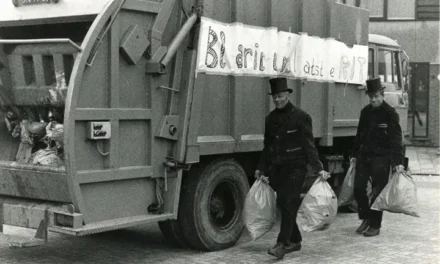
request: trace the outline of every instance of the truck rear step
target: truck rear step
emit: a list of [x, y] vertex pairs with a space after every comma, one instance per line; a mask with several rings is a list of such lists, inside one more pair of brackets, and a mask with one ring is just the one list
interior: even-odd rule
[[48, 232], [49, 214], [47, 210], [45, 210], [43, 215], [44, 215], [39, 224], [37, 229], [27, 228], [9, 225], [3, 224], [3, 232], [5, 235], [10, 247], [16, 247], [21, 248], [38, 246], [47, 243], [48, 239]]
[[169, 213], [164, 214], [156, 215], [149, 215], [135, 216], [104, 221], [92, 223], [82, 227], [78, 228], [73, 228], [61, 226], [52, 226], [48, 228], [49, 231], [71, 235], [77, 236], [81, 236], [99, 233], [109, 231], [130, 227], [143, 224], [155, 223], [161, 221], [167, 220], [173, 218], [173, 214]]
[[37, 230], [29, 228], [18, 227], [14, 226], [7, 225], [3, 225], [3, 232], [6, 239], [10, 247], [22, 248], [39, 246], [47, 243], [47, 237], [41, 237], [42, 232], [44, 233], [45, 231], [41, 229]]

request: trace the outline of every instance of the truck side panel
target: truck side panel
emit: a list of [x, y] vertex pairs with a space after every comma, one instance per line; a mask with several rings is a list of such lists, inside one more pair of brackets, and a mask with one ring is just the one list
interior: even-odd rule
[[[199, 74], [196, 81], [196, 89], [203, 89], [202, 104], [200, 110], [200, 124], [195, 119], [193, 124], [198, 127], [197, 139], [200, 155], [204, 155], [261, 150], [264, 128], [264, 118], [273, 107], [271, 99], [267, 94], [269, 87], [268, 78], [253, 77], [218, 76]], [[331, 37], [344, 42], [349, 46], [355, 44], [368, 45], [368, 14], [366, 10], [346, 5], [337, 4], [332, 1], [271, 1], [261, 0], [252, 2], [252, 6], [259, 7], [248, 10], [248, 1], [233, 1], [231, 5], [226, 5], [221, 1], [204, 1], [204, 15], [216, 20], [227, 23], [237, 21], [245, 24], [265, 27], [270, 26], [276, 26], [279, 30], [295, 32], [306, 32], [310, 35], [317, 36], [322, 38]], [[355, 135], [360, 110], [366, 103], [366, 98], [359, 86], [337, 83], [333, 84], [311, 81], [289, 80], [289, 86], [294, 90], [290, 98], [293, 103], [302, 108], [312, 116], [315, 137], [321, 138], [320, 146], [333, 146], [333, 137], [351, 137]]]

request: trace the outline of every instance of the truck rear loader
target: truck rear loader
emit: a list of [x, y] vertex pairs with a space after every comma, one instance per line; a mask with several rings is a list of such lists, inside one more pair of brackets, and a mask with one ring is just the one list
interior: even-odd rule
[[[243, 231], [242, 213], [244, 200], [263, 146], [264, 118], [273, 107], [268, 92], [268, 77], [211, 75], [196, 72], [200, 16], [227, 23], [239, 22], [257, 27], [275, 27], [284, 32], [306, 32], [311, 36], [335, 39], [348, 45], [368, 45], [368, 11], [328, 0], [235, 0], [231, 1], [209, 0], [5, 0], [0, 3], [0, 203], [0, 223], [5, 228], [22, 227], [36, 230], [34, 239], [14, 245], [21, 246], [36, 245], [47, 240], [48, 231], [80, 236], [157, 222], [166, 239], [177, 245], [211, 251], [226, 248], [235, 244]], [[316, 144], [326, 169], [334, 175], [332, 184], [336, 189], [343, 178], [345, 165], [357, 127], [360, 110], [367, 102], [365, 86], [334, 82], [320, 82], [304, 79], [289, 79], [289, 86], [294, 90], [290, 100], [312, 116]], [[395, 56], [391, 67], [397, 67], [398, 78], [386, 89], [392, 94], [402, 95], [400, 51], [394, 46]], [[384, 71], [377, 56], [379, 48], [372, 50], [369, 66], [370, 74], [377, 76]], [[316, 176], [310, 173], [305, 191]]]

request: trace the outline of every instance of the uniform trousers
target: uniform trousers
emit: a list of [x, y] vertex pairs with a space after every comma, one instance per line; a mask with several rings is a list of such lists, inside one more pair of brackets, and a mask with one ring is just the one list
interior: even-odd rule
[[[369, 220], [369, 226], [380, 229], [382, 220], [383, 212], [370, 209], [371, 205], [373, 204], [377, 197], [387, 184], [389, 179], [390, 167], [390, 158], [386, 156], [381, 156], [363, 155], [357, 159], [355, 180], [354, 185], [354, 196], [358, 206], [358, 212], [359, 218]], [[369, 201], [369, 197], [367, 193], [367, 187], [369, 179], [371, 179], [372, 186], [371, 201]]]
[[270, 167], [269, 181], [271, 186], [277, 194], [277, 206], [280, 210], [281, 214], [281, 222], [280, 231], [277, 239], [277, 243], [281, 243], [288, 244], [289, 242], [298, 243], [302, 242], [302, 237], [296, 222], [297, 214], [301, 202], [300, 197], [301, 191], [307, 171], [307, 169], [305, 161], [301, 161], [297, 162], [292, 162], [288, 164], [278, 165], [272, 164]]

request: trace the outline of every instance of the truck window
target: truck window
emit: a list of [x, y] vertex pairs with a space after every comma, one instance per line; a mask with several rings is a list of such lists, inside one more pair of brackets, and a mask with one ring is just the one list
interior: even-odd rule
[[393, 69], [394, 83], [396, 83], [396, 89], [400, 90], [402, 88], [402, 84], [401, 65], [401, 61], [399, 56], [399, 52], [395, 51], [393, 51]]
[[383, 49], [379, 49], [378, 56], [378, 62], [379, 60], [378, 69], [378, 74], [381, 79], [382, 82], [392, 83], [396, 83], [398, 82], [396, 65], [396, 56], [394, 51], [387, 50]]
[[374, 49], [369, 48], [368, 61], [368, 78], [370, 79], [374, 78]]

